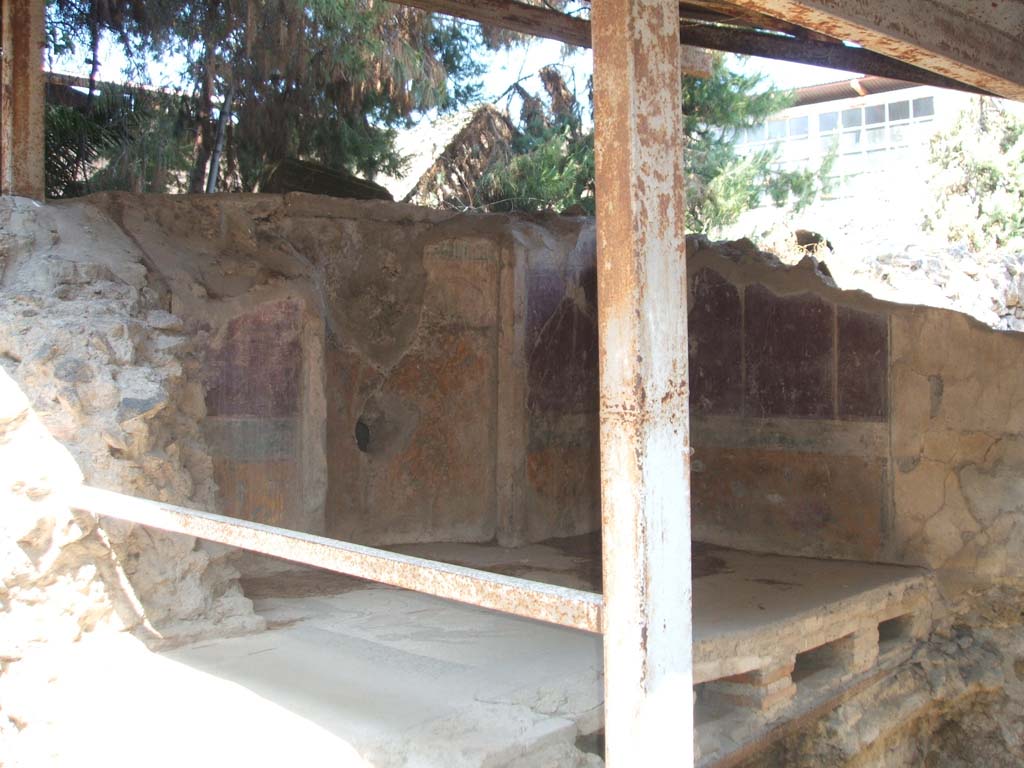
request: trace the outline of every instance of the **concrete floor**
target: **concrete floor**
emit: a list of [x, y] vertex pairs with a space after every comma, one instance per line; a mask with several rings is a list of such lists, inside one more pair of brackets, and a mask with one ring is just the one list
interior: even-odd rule
[[[82, 735], [71, 752], [77, 765], [245, 765], [461, 767], [478, 766], [600, 766], [593, 735], [601, 729], [601, 638], [310, 569], [281, 571], [265, 568], [262, 575], [245, 579], [243, 586], [271, 627], [258, 635], [199, 643], [153, 655], [125, 637], [116, 650], [94, 643], [82, 643], [85, 657], [56, 673], [45, 712], [54, 723]], [[694, 597], [697, 680], [733, 673], [735, 666], [758, 668], [765, 650], [781, 643], [818, 642], [825, 628], [875, 619], [880, 607], [908, 600], [925, 588], [923, 575], [913, 569], [768, 556], [702, 547], [695, 551]], [[405, 552], [577, 587], [595, 588], [599, 574], [592, 537], [516, 549], [450, 544], [403, 547]], [[699, 708], [699, 739], [706, 761], [741, 747], [770, 727], [770, 720]], [[113, 741], [95, 735], [118, 732]]]

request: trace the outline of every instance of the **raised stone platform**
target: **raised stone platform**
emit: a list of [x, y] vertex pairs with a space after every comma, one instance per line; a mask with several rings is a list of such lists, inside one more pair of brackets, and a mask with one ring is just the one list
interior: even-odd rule
[[[931, 623], [931, 578], [924, 570], [897, 566], [760, 554], [696, 544], [693, 553], [694, 669], [698, 750], [701, 765], [725, 764], [767, 738], [781, 726], [825, 705], [874, 673], [906, 659], [917, 640], [926, 635]], [[413, 554], [584, 589], [600, 590], [599, 543], [595, 536], [584, 536], [516, 550], [474, 545], [440, 544], [402, 548]]]
[[[75, 742], [74, 753], [84, 764], [95, 757], [110, 766], [135, 765], [142, 745], [160, 745], [154, 765], [186, 765], [199, 740], [208, 738], [234, 764], [263, 765], [287, 752], [305, 765], [402, 766], [461, 768], [492, 766], [579, 768], [600, 765], [602, 714], [602, 644], [599, 636], [474, 608], [313, 569], [296, 570], [273, 561], [250, 562], [244, 587], [271, 629], [248, 637], [202, 642], [155, 655], [139, 649], [100, 653], [95, 663], [68, 663], [45, 694], [54, 723], [73, 720], [83, 733], [102, 733], [104, 723], [128, 723], [127, 740], [113, 752], [105, 740]], [[702, 765], [728, 765], [793, 721], [834, 703], [840, 695], [905, 657], [929, 624], [929, 576], [915, 569], [762, 555], [698, 546], [694, 556], [695, 658], [697, 733]], [[406, 552], [580, 588], [599, 588], [595, 538], [581, 537], [512, 550], [490, 546], [439, 544], [403, 548]], [[188, 740], [166, 737], [188, 732]]]

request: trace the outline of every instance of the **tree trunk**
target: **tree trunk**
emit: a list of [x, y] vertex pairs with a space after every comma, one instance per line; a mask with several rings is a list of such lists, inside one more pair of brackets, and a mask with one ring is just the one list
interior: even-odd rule
[[216, 193], [220, 162], [223, 151], [228, 123], [230, 120], [235, 87], [234, 79], [232, 78], [220, 110], [215, 143], [211, 155], [209, 172], [206, 187], [206, 193]]
[[189, 178], [189, 193], [202, 193], [205, 188], [206, 172], [210, 157], [213, 140], [211, 121], [211, 112], [215, 82], [215, 41], [205, 40], [205, 61], [199, 107], [197, 117], [198, 122], [194, 145], [194, 162]]

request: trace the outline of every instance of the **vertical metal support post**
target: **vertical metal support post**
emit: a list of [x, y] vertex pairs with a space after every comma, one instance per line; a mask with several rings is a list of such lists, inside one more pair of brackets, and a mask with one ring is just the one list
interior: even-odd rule
[[45, 81], [43, 71], [43, 54], [45, 46], [45, 0], [0, 0], [0, 110], [0, 194], [24, 196], [41, 200], [45, 195], [44, 150]]
[[692, 765], [692, 649], [687, 336], [682, 119], [678, 0], [595, 0], [592, 9], [595, 108], [603, 562], [605, 607], [604, 630], [606, 760], [612, 768]]

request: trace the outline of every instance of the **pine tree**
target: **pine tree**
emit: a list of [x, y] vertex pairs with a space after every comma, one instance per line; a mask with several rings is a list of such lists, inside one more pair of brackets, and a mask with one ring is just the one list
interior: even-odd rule
[[[393, 150], [394, 129], [406, 125], [415, 114], [429, 109], [450, 110], [475, 97], [480, 70], [472, 56], [485, 42], [484, 34], [476, 25], [374, 0], [104, 0], [52, 0], [48, 10], [49, 47], [56, 54], [87, 52], [95, 69], [100, 36], [113, 34], [138, 74], [149, 58], [178, 54], [186, 59], [187, 119], [182, 127], [192, 139], [188, 187], [193, 193], [205, 190], [211, 169], [223, 167], [229, 180], [220, 183], [251, 191], [267, 165], [290, 156], [367, 174], [396, 170], [402, 160]], [[224, 163], [210, 161], [216, 153]]]

